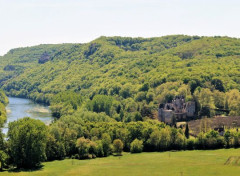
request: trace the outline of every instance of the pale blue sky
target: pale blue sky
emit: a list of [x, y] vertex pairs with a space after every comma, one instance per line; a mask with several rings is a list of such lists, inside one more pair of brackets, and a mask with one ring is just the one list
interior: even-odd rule
[[88, 42], [100, 36], [113, 36], [152, 37], [175, 34], [198, 35], [212, 36], [217, 35], [236, 37], [240, 37], [240, 0], [0, 0], [0, 55], [4, 54], [9, 50], [16, 47], [29, 46], [45, 43], [81, 43]]

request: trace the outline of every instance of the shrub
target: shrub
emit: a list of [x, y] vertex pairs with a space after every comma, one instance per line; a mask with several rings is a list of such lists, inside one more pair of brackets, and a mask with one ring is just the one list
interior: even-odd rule
[[97, 143], [96, 150], [96, 156], [99, 157], [103, 157], [104, 155], [103, 147], [102, 142], [101, 140], [95, 142]]
[[91, 157], [89, 157], [90, 153], [89, 155], [90, 145], [91, 141], [88, 139], [84, 139], [86, 138], [82, 137], [78, 139], [76, 143], [76, 146], [78, 150], [79, 158], [80, 159], [86, 159]]
[[187, 139], [186, 145], [186, 149], [191, 150], [195, 149], [194, 148], [194, 142], [196, 142], [192, 139]]
[[117, 155], [121, 155], [121, 154], [123, 150], [123, 142], [119, 139], [115, 139], [113, 143], [113, 152], [117, 154]]
[[136, 139], [131, 143], [130, 148], [131, 153], [141, 153], [143, 150], [143, 141], [141, 140]]

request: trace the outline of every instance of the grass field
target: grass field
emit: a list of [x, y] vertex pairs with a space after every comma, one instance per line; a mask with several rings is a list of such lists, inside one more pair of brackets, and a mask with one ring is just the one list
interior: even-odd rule
[[116, 176], [121, 175], [140, 175], [147, 176], [145, 175], [154, 176], [152, 175], [161, 176], [240, 176], [240, 149], [220, 149], [222, 150], [200, 151], [189, 151], [173, 152], [151, 153], [132, 154], [126, 153], [121, 157], [116, 157], [112, 156], [105, 158], [101, 158], [90, 160], [74, 160], [68, 159], [60, 161], [47, 162], [43, 163], [43, 167], [36, 171], [8, 172], [10, 171], [1, 172], [0, 175], [9, 176], [13, 175], [16, 176], [26, 176], [30, 175], [37, 176], [51, 176], [72, 175], [76, 176], [79, 175], [83, 176], [88, 175], [105, 176], [112, 175]]

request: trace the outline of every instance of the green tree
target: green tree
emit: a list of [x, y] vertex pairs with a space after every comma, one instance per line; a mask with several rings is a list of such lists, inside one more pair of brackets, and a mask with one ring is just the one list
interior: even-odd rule
[[224, 109], [225, 93], [223, 92], [221, 92], [217, 90], [216, 89], [213, 93], [214, 103], [216, 107], [216, 108], [223, 109]]
[[66, 157], [66, 152], [65, 147], [63, 141], [58, 140], [60, 139], [55, 138], [53, 134], [48, 134], [47, 137], [46, 150], [46, 154], [47, 158], [49, 161], [57, 159], [64, 159], [65, 155]]
[[213, 94], [210, 89], [204, 88], [203, 89], [199, 88], [200, 89], [196, 89], [196, 92], [195, 90], [194, 95], [198, 98], [199, 104], [200, 102], [201, 107], [208, 107], [213, 108], [215, 107], [214, 104]]
[[78, 150], [78, 152], [80, 159], [84, 159], [88, 158], [90, 146], [89, 143], [90, 145], [90, 140], [88, 139], [84, 139], [86, 138], [82, 137], [78, 139], [77, 138], [76, 146]]
[[6, 164], [6, 163], [8, 156], [4, 151], [0, 150], [0, 158], [1, 168], [0, 168], [2, 172], [3, 169]]
[[160, 136], [159, 146], [160, 150], [167, 150], [169, 148], [170, 144], [171, 137], [170, 134], [171, 133], [169, 129], [168, 128], [165, 128], [161, 129], [159, 134]]
[[117, 154], [117, 155], [121, 155], [123, 150], [123, 142], [119, 139], [115, 139], [113, 142], [113, 152]]
[[132, 96], [132, 88], [131, 84], [127, 84], [125, 85], [124, 85], [120, 92], [120, 94], [123, 98], [127, 98]]
[[9, 139], [8, 143], [10, 151], [10, 156], [13, 160], [13, 164], [17, 166], [19, 168], [31, 168], [36, 166], [40, 164], [40, 162], [45, 160], [46, 159], [46, 155], [45, 151], [46, 147], [46, 138], [47, 132], [45, 124], [39, 120], [31, 119], [27, 117], [22, 119], [9, 123], [9, 127], [8, 136]]
[[140, 89], [138, 90], [141, 91], [148, 91], [150, 86], [149, 87], [149, 83], [144, 83]]
[[224, 92], [225, 90], [224, 85], [223, 87], [223, 82], [219, 79], [213, 79], [211, 82], [211, 83], [214, 87], [215, 89], [221, 91], [219, 92]]
[[231, 133], [230, 131], [226, 131], [224, 134], [224, 138], [226, 143], [226, 148], [229, 148], [230, 146], [231, 136], [232, 138]]
[[[89, 102], [88, 102], [87, 106], [88, 110], [90, 110], [98, 113], [103, 112], [104, 112], [108, 115], [110, 116], [111, 114], [111, 108], [113, 105], [113, 98], [111, 96], [103, 95], [97, 95], [95, 96], [94, 96], [92, 100]], [[117, 107], [116, 108], [117, 110]]]
[[188, 123], [186, 125], [185, 132], [185, 136], [188, 140], [189, 138], [189, 130]]
[[235, 116], [240, 115], [240, 94], [239, 90], [235, 89], [232, 90], [228, 92], [227, 93], [227, 98], [226, 102], [227, 100], [225, 107], [226, 105], [226, 109], [228, 107], [230, 111], [230, 115], [233, 116]]
[[51, 104], [50, 109], [51, 107], [52, 115], [55, 117], [59, 118], [63, 115], [71, 114], [81, 105], [82, 101], [83, 101], [81, 96], [78, 94], [72, 91], [65, 91], [57, 94], [52, 97], [50, 102]]
[[104, 156], [103, 145], [101, 140], [97, 140], [99, 141], [96, 141], [96, 145], [97, 143], [96, 148], [96, 156], [99, 157], [103, 157]]
[[136, 139], [131, 143], [130, 148], [131, 153], [141, 153], [143, 150], [143, 141], [141, 140]]
[[191, 80], [189, 83], [190, 90], [192, 94], [193, 94], [196, 88], [201, 85], [200, 81], [197, 79], [195, 80]]
[[156, 130], [152, 132], [148, 140], [148, 144], [153, 148], [155, 149], [153, 150], [159, 150], [160, 148], [159, 144], [160, 146], [160, 135], [161, 135], [159, 130], [157, 128]]
[[104, 155], [105, 156], [109, 156], [107, 155], [111, 154], [111, 140], [112, 142], [110, 135], [106, 133], [105, 132], [102, 136], [102, 144]]

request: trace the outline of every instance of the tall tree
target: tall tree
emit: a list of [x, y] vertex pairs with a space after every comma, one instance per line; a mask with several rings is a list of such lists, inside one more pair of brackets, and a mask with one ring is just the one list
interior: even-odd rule
[[186, 125], [185, 132], [185, 136], [188, 140], [189, 138], [189, 130], [188, 123]]
[[121, 140], [119, 139], [115, 139], [113, 142], [113, 149], [114, 147], [113, 152], [116, 153], [117, 155], [121, 155], [123, 150], [123, 144]]
[[27, 117], [10, 123], [9, 124], [9, 129], [8, 133], [9, 141], [10, 157], [12, 158], [13, 164], [17, 166], [19, 168], [31, 168], [39, 165], [42, 160], [43, 162], [46, 158], [45, 150], [46, 146], [46, 137], [47, 133], [46, 126], [44, 123], [39, 120], [32, 119]]

